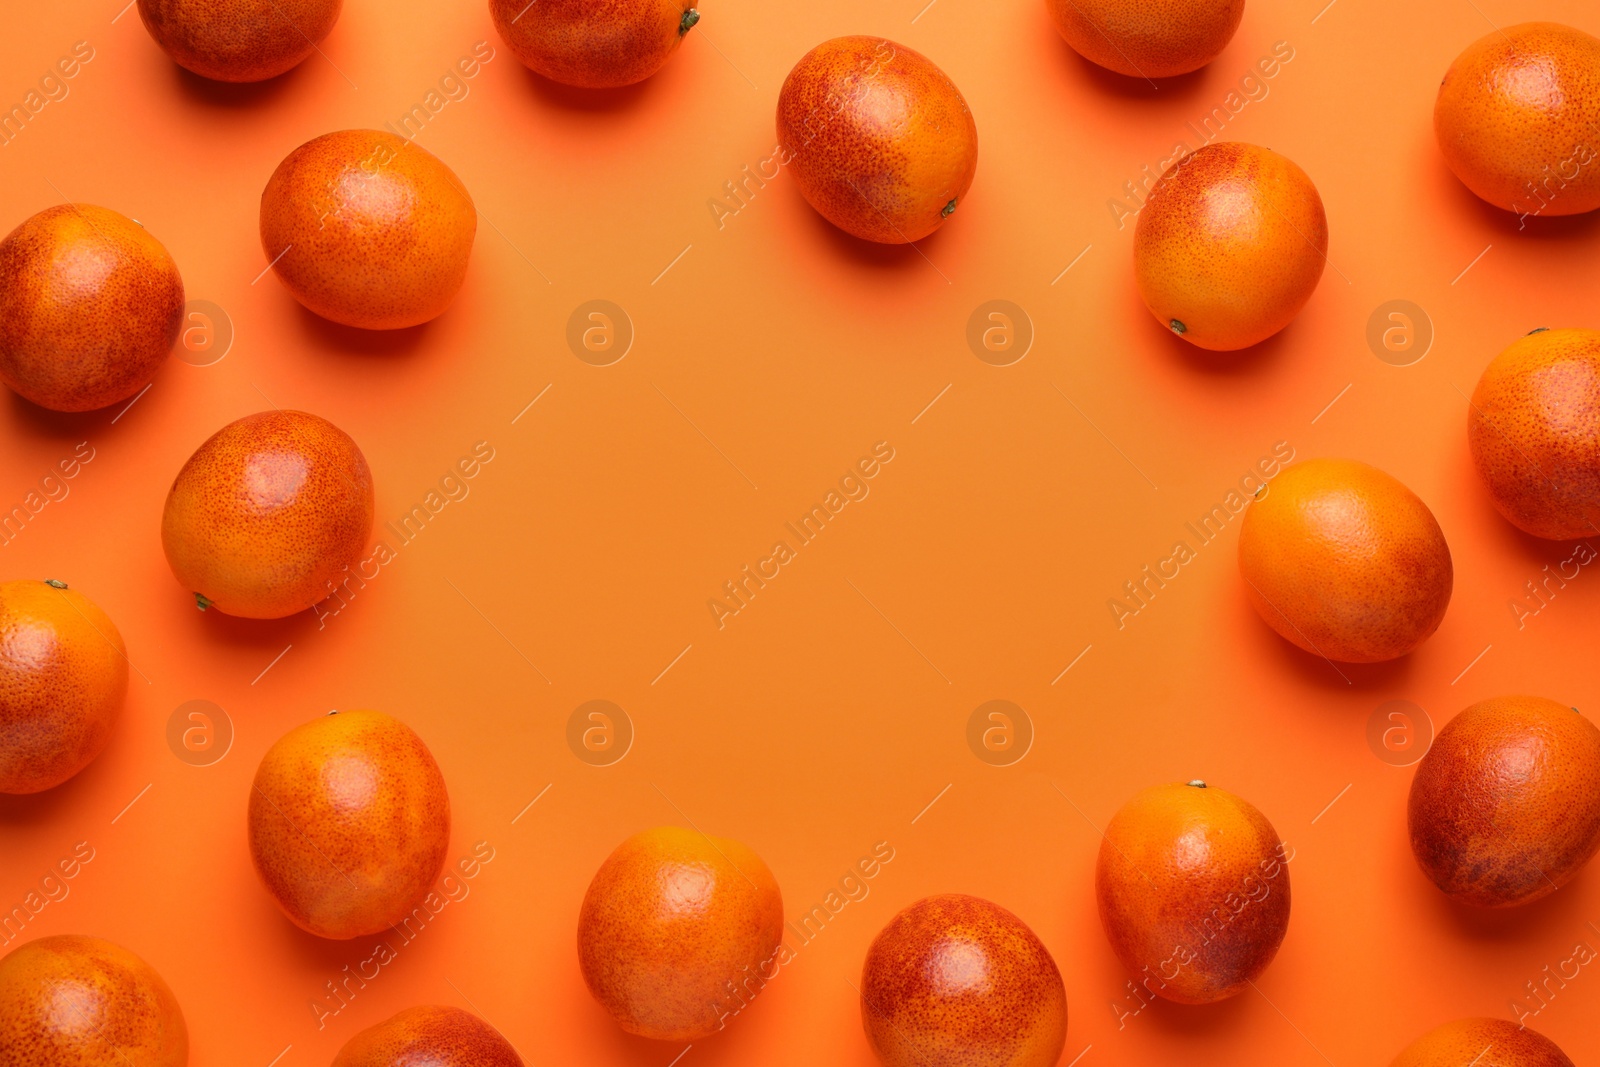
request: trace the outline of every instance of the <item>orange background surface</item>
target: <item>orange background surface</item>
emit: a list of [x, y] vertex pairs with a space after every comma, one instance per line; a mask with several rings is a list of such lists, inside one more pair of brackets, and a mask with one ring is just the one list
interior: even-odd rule
[[[1489, 915], [1451, 906], [1415, 868], [1403, 824], [1410, 774], [1368, 748], [1367, 720], [1388, 699], [1412, 700], [1438, 724], [1477, 698], [1523, 690], [1598, 709], [1593, 635], [1600, 580], [1584, 571], [1520, 624], [1509, 602], [1572, 546], [1525, 539], [1493, 513], [1465, 450], [1465, 396], [1492, 355], [1533, 326], [1593, 325], [1596, 217], [1518, 221], [1477, 201], [1444, 169], [1431, 136], [1432, 96], [1453, 55], [1496, 25], [1542, 17], [1600, 31], [1583, 2], [1252, 0], [1232, 45], [1203, 72], [1153, 87], [1092, 69], [1058, 39], [1037, 0], [706, 3], [703, 20], [662, 73], [631, 91], [583, 95], [540, 82], [499, 44], [484, 4], [351, 1], [319, 57], [268, 85], [228, 90], [178, 71], [119, 0], [9, 5], [0, 37], [0, 98], [9, 105], [82, 39], [95, 56], [0, 154], [1, 226], [65, 199], [103, 204], [140, 220], [172, 251], [191, 296], [224, 307], [237, 333], [231, 352], [210, 367], [172, 360], [132, 409], [62, 417], [0, 399], [0, 500], [9, 510], [83, 440], [95, 457], [0, 553], [4, 576], [67, 579], [118, 621], [135, 668], [126, 714], [108, 751], [75, 780], [45, 795], [0, 799], [0, 907], [17, 905], [81, 841], [95, 854], [24, 936], [84, 931], [122, 942], [161, 970], [185, 1007], [196, 1065], [326, 1064], [353, 1033], [419, 1001], [471, 1007], [504, 1032], [530, 1063], [868, 1065], [854, 987], [867, 943], [895, 911], [927, 893], [961, 891], [993, 898], [1031, 923], [1061, 966], [1072, 1012], [1064, 1063], [1383, 1064], [1420, 1032], [1459, 1015], [1496, 1015], [1579, 942], [1600, 945], [1600, 872], [1531, 907]], [[247, 788], [262, 753], [285, 730], [329, 709], [369, 706], [398, 715], [430, 744], [452, 789], [454, 857], [488, 841], [494, 861], [321, 1028], [312, 1004], [377, 942], [320, 942], [284, 920], [252, 873], [243, 831]], [[1454, 600], [1438, 634], [1402, 662], [1337, 670], [1288, 646], [1251, 613], [1235, 573], [1236, 519], [1121, 629], [1106, 604], [1281, 441], [1299, 456], [1351, 455], [1390, 470], [1430, 504], [1457, 565]], [[773, 867], [793, 919], [882, 841], [895, 857], [725, 1032], [684, 1051], [622, 1034], [583, 989], [573, 943], [579, 899], [599, 862], [628, 833], [670, 822], [744, 840]], [[482, 40], [495, 55], [417, 139], [459, 174], [482, 214], [472, 266], [458, 302], [431, 325], [386, 336], [333, 327], [302, 310], [270, 274], [256, 233], [259, 192], [279, 159], [318, 133], [396, 121]], [[199, 612], [168, 572], [157, 537], [164, 492], [185, 457], [223, 423], [273, 404], [326, 415], [360, 442], [377, 479], [379, 532], [398, 556], [335, 615], [259, 624]], [[1143, 308], [1109, 200], [1154, 166], [1282, 40], [1294, 55], [1222, 132], [1288, 154], [1317, 182], [1331, 223], [1330, 265], [1310, 305], [1283, 334], [1239, 358], [1208, 357], [1162, 331]], [[1159, 1003], [1136, 1015], [1094, 910], [1095, 830], [1139, 787], [1197, 776], [1251, 799], [1295, 850], [1291, 929], [1259, 989], [1207, 1009]], [[707, 202], [773, 153], [775, 96], [790, 65], [821, 39], [860, 31], [888, 36], [935, 59], [967, 95], [981, 133], [977, 180], [956, 216], [918, 249], [869, 248], [829, 228], [780, 174], [719, 225]], [[814, 542], [719, 630], [707, 604], [881, 440], [895, 456]], [[1580, 1063], [1600, 1060], [1600, 977], [1584, 970], [1527, 1020]], [[637, 732], [627, 757], [607, 768], [581, 763], [565, 741], [568, 715], [591, 698], [617, 702]], [[1427, 357], [1404, 368], [1378, 360], [1364, 338], [1372, 310], [1399, 297], [1424, 307], [1437, 333]], [[596, 368], [567, 349], [567, 316], [594, 297], [626, 308], [637, 336], [624, 360]], [[1037, 734], [1021, 762], [994, 768], [968, 749], [967, 717], [991, 698], [1019, 703]], [[991, 298], [1025, 308], [1037, 336], [1020, 363], [992, 367], [967, 347], [967, 318]], [[192, 767], [168, 749], [168, 717], [195, 698], [222, 706], [237, 734], [219, 763]], [[495, 456], [414, 542], [397, 547], [382, 525], [410, 510], [481, 440]]]

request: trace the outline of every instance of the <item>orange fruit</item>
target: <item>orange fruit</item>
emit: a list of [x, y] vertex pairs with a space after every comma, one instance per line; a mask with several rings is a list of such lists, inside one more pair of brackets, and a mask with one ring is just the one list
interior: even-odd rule
[[859, 238], [887, 244], [909, 243], [929, 235], [954, 213], [972, 183], [977, 161], [977, 129], [965, 99], [950, 78], [929, 59], [902, 45], [874, 36], [844, 36], [827, 41], [805, 54], [790, 72], [781, 88], [777, 110], [778, 160], [787, 165], [805, 199], [831, 223]]
[[1495, 30], [1476, 41], [1458, 56], [1444, 76], [1435, 102], [1434, 125], [1437, 141], [1448, 166], [1473, 193], [1494, 206], [1524, 215], [1570, 215], [1600, 208], [1600, 169], [1594, 131], [1600, 123], [1600, 39], [1569, 26], [1546, 22], [1532, 22]]
[[1588, 329], [1537, 330], [1513, 343], [1489, 364], [1479, 381], [1468, 408], [1468, 439], [1473, 459], [1497, 510], [1513, 524], [1533, 536], [1561, 540], [1600, 535], [1600, 348], [1600, 331]]
[[1255, 345], [1282, 330], [1305, 306], [1318, 284], [1327, 261], [1328, 229], [1323, 203], [1311, 179], [1292, 161], [1268, 149], [1241, 143], [1218, 142], [1187, 155], [1161, 175], [1139, 213], [1134, 236], [1134, 262], [1139, 291], [1152, 314], [1164, 326], [1191, 343], [1208, 350], [1236, 350]]
[[1212, 61], [1232, 40], [1244, 13], [1244, 0], [1045, 0], [1059, 33], [1078, 54], [1102, 67], [1129, 76], [1149, 79], [1170, 77], [1191, 72]]
[[1272, 962], [1288, 929], [1291, 896], [1287, 865], [1293, 856], [1264, 815], [1246, 800], [1197, 780], [1153, 786], [1137, 794], [1114, 816], [1104, 833], [1095, 871], [1095, 888], [1102, 925], [1118, 959], [1147, 991], [1184, 1005], [1210, 1003], [1238, 994]]
[[170, 988], [148, 963], [119, 945], [88, 936], [62, 935], [27, 942], [0, 959], [0, 1064], [40, 1067], [184, 1067], [188, 1062], [188, 1034], [182, 1011]]
[[436, 1006], [419, 1006], [405, 1010], [355, 1035], [342, 1047], [331, 1067], [524, 1067], [523, 1061], [507, 1040], [495, 1029], [477, 1016], [459, 1008]]
[[80, 412], [104, 407], [135, 397], [150, 381], [178, 339], [185, 302], [183, 281], [167, 249], [138, 223], [110, 209], [87, 204], [66, 204], [48, 208], [29, 218], [0, 241], [0, 380], [28, 400], [55, 411]]
[[324, 938], [345, 939], [376, 933], [409, 920], [443, 870], [450, 834], [450, 807], [443, 776], [427, 746], [408, 726], [379, 711], [358, 710], [331, 713], [290, 730], [267, 751], [257, 770], [248, 806], [248, 838], [251, 855], [261, 880], [287, 916], [301, 928]]
[[1322, 458], [1285, 467], [1265, 493], [1247, 507], [1240, 533], [1238, 560], [1250, 602], [1265, 621], [1285, 639], [1311, 653], [1339, 662], [1366, 663], [1390, 660], [1409, 653], [1438, 628], [1449, 602], [1453, 584], [1452, 558], [1440, 527], [1427, 506], [1398, 479], [1359, 461]]
[[279, 164], [261, 194], [260, 233], [264, 252], [281, 282], [300, 303], [318, 315], [341, 324], [368, 329], [395, 329], [418, 325], [439, 316], [452, 303], [465, 278], [476, 231], [475, 205], [458, 178], [444, 163], [414, 143], [383, 131], [351, 130], [321, 135], [296, 149]]
[[651, 76], [671, 58], [684, 38], [701, 17], [691, 0], [609, 0], [601, 4], [590, 0], [541, 0], [536, 6], [525, 0], [489, 0], [490, 11], [497, 32], [520, 61], [535, 72], [562, 84], [583, 88], [613, 88], [634, 84]]
[[1408, 799], [1408, 822], [1413, 852], [1424, 872], [1445, 893], [1457, 901], [1482, 907], [1508, 907], [1537, 901], [1571, 880], [1600, 847], [1600, 729], [1572, 708], [1538, 696], [1507, 696], [1478, 702], [1448, 721], [1418, 765]]
[[777, 971], [783, 920], [781, 892], [769, 868], [743, 843], [671, 826], [636, 833], [617, 847], [599, 868], [584, 897], [578, 923], [579, 961], [588, 990], [626, 1032], [659, 1040], [694, 1041], [719, 1030]]
[[149, 34], [174, 62], [200, 76], [226, 82], [257, 82], [283, 74], [313, 54], [337, 23], [343, 0], [138, 0], [138, 9]]
[[281, 618], [309, 608], [331, 593], [333, 579], [360, 558], [372, 530], [375, 503], [371, 472], [359, 448], [349, 436], [325, 419], [298, 411], [268, 411], [230, 422], [200, 446], [180, 470], [167, 497], [162, 522], [162, 540], [170, 567], [181, 584], [194, 593], [201, 610], [214, 606], [226, 614], [257, 619]]
[[14, 580], [0, 584], [0, 793], [33, 793], [54, 787], [74, 776], [103, 751], [123, 704], [128, 685], [129, 665], [122, 637], [113, 622], [93, 601], [58, 581]]
[[1052, 956], [1034, 932], [1015, 914], [986, 899], [953, 893], [920, 899], [894, 916], [868, 947], [859, 991], [863, 1024], [871, 1048], [886, 1067], [1055, 1067], [1062, 1051], [1068, 1022], [1064, 985]]
[[1573, 1063], [1554, 1042], [1533, 1030], [1500, 1018], [1466, 1018], [1441, 1025], [1415, 1041], [1391, 1062], [1391, 1067], [1487, 1067], [1574, 1067]]

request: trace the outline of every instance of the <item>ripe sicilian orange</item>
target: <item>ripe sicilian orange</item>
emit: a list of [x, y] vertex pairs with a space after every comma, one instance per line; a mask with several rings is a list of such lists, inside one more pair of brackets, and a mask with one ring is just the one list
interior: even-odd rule
[[1542, 1067], [1574, 1067], [1573, 1063], [1555, 1043], [1540, 1033], [1506, 1019], [1492, 1018], [1465, 1018], [1441, 1025], [1416, 1040], [1393, 1060], [1390, 1067]]
[[1245, 0], [1045, 0], [1058, 31], [1076, 52], [1102, 67], [1129, 76], [1150, 79], [1171, 77], [1191, 72], [1212, 61], [1232, 40], [1244, 13]]
[[342, 1047], [331, 1067], [524, 1067], [523, 1061], [507, 1039], [482, 1019], [462, 1009], [442, 1006], [420, 1006], [407, 1009], [355, 1035]]
[[257, 82], [283, 74], [313, 54], [337, 23], [343, 0], [138, 0], [139, 13], [150, 35], [175, 63], [202, 77], [228, 82]]
[[582, 88], [613, 88], [637, 83], [653, 75], [668, 61], [701, 17], [692, 0], [557, 0], [489, 0], [490, 13], [501, 38], [524, 65], [555, 82]]

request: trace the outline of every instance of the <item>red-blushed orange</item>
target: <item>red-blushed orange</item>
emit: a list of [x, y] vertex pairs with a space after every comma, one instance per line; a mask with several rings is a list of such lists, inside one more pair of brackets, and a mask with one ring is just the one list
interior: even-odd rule
[[1431, 511], [1411, 490], [1385, 472], [1359, 461], [1319, 458], [1287, 466], [1245, 510], [1238, 548], [1239, 568], [1249, 600], [1260, 616], [1285, 639], [1309, 652], [1337, 662], [1370, 663], [1393, 659], [1411, 652], [1439, 627], [1453, 589], [1453, 565], [1444, 536]]
[[536, 4], [526, 0], [489, 0], [491, 17], [501, 38], [525, 66], [559, 83], [582, 88], [612, 88], [635, 84], [653, 75], [669, 60], [701, 17], [692, 0], [541, 0]]
[[1408, 825], [1413, 852], [1424, 873], [1450, 898], [1479, 907], [1509, 907], [1537, 901], [1570, 881], [1600, 848], [1600, 729], [1573, 708], [1542, 697], [1508, 696], [1477, 702], [1447, 722], [1417, 766], [1408, 800]]
[[1574, 1067], [1573, 1063], [1555, 1043], [1540, 1033], [1507, 1019], [1478, 1017], [1461, 1019], [1441, 1025], [1414, 1041], [1393, 1060], [1390, 1067]]
[[1150, 79], [1171, 77], [1195, 71], [1213, 60], [1227, 46], [1237, 30], [1244, 13], [1245, 0], [1046, 0], [1046, 5], [1060, 34], [1076, 52], [1098, 65], [1127, 76]]
[[339, 18], [343, 0], [138, 0], [139, 13], [150, 35], [174, 62], [194, 73], [210, 79], [236, 83], [261, 81], [283, 74], [316, 52]]
[[582, 901], [577, 932], [579, 963], [590, 993], [628, 1033], [663, 1041], [694, 1041], [714, 1033], [778, 972], [783, 920], [781, 892], [773, 875], [759, 856], [739, 842], [673, 826], [636, 833], [616, 848], [597, 871]]
[[331, 1067], [524, 1067], [524, 1062], [506, 1038], [479, 1017], [459, 1008], [440, 1006], [420, 1006], [407, 1009], [358, 1033], [342, 1046]]
[[178, 339], [185, 303], [184, 283], [168, 250], [139, 223], [107, 208], [86, 204], [65, 204], [45, 209], [25, 221], [0, 241], [0, 379], [14, 391], [42, 407], [69, 413], [94, 410], [130, 399], [147, 387]]
[[248, 844], [257, 874], [283, 912], [300, 928], [323, 938], [348, 939], [380, 932], [409, 921], [419, 907], [423, 924], [434, 914], [423, 904], [445, 864], [451, 824], [450, 805], [443, 775], [427, 746], [406, 724], [372, 709], [329, 713], [289, 731], [268, 750], [257, 769], [248, 804]]

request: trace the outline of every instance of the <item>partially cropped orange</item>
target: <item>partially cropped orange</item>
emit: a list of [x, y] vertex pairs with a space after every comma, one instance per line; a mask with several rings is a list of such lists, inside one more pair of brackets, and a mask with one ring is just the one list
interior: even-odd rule
[[22, 223], [0, 242], [0, 381], [35, 404], [57, 411], [78, 412], [98, 409], [132, 398], [149, 384], [178, 338], [185, 302], [184, 285], [169, 251], [139, 223], [109, 209], [88, 204], [65, 204], [45, 209]]
[[612, 852], [594, 876], [581, 905], [577, 937], [579, 961], [588, 990], [624, 1030], [640, 1036], [667, 1041], [694, 1041], [718, 1031], [778, 973], [783, 923], [782, 897], [774, 876], [760, 857], [742, 843], [673, 826], [635, 833]]
[[532, 70], [559, 83], [582, 88], [613, 88], [637, 83], [651, 76], [669, 60], [701, 17], [692, 0], [608, 0], [604, 3], [582, 0], [489, 0], [490, 13], [498, 33], [519, 60]]
[[226, 82], [255, 82], [281, 75], [314, 54], [338, 21], [343, 0], [138, 0], [138, 10], [149, 33], [174, 62], [200, 76]]
[[1150, 787], [1133, 797], [1106, 826], [1096, 864], [1095, 888], [1101, 922], [1114, 953], [1143, 992], [1184, 1004], [1210, 1003], [1236, 995], [1263, 972], [1276, 955], [1288, 928], [1291, 898], [1288, 864], [1294, 857], [1265, 816], [1248, 801], [1199, 780]]
[[1408, 821], [1412, 849], [1424, 873], [1447, 895], [1460, 902], [1483, 907], [1509, 907], [1537, 901], [1569, 882], [1600, 848], [1600, 729], [1575, 709], [1540, 696], [1507, 696], [1478, 702], [1446, 723], [1418, 765], [1409, 794]]
[[1450, 169], [1473, 193], [1494, 206], [1526, 216], [1563, 216], [1600, 208], [1600, 145], [1595, 138], [1600, 119], [1600, 39], [1570, 26], [1547, 22], [1530, 22], [1491, 31], [1464, 50], [1446, 72], [1435, 101], [1434, 126], [1438, 145]]
[[1155, 185], [1139, 213], [1134, 236], [1134, 263], [1139, 292], [1150, 311], [1163, 326], [1196, 346], [1211, 350], [1235, 350], [1252, 346], [1279, 332], [1299, 314], [1317, 287], [1327, 261], [1329, 230], [1322, 200], [1310, 178], [1296, 163], [1264, 147], [1221, 141], [1198, 149], [1172, 165]]
[[1368, 663], [1393, 659], [1411, 652], [1440, 626], [1453, 589], [1453, 562], [1443, 534], [1429, 507], [1396, 478], [1359, 461], [1323, 458], [1305, 461], [1284, 469], [1246, 510], [1240, 533], [1238, 560], [1249, 600], [1264, 620], [1285, 639], [1311, 653], [1339, 662]]
[[1149, 79], [1170, 77], [1195, 71], [1215, 58], [1230, 43], [1243, 17], [1245, 0], [1045, 0], [1058, 31], [1073, 49], [1090, 61], [1124, 75]]
[[446, 311], [464, 282], [475, 237], [477, 217], [473, 201], [456, 175], [440, 160], [413, 142], [384, 131], [348, 130], [317, 137], [288, 154], [271, 176], [260, 199], [260, 233], [263, 251], [279, 279], [299, 302], [320, 316], [345, 325], [369, 329], [396, 329], [425, 323]]
[[0, 959], [0, 1063], [24, 1067], [185, 1067], [189, 1059], [188, 1031], [179, 1003], [165, 981], [148, 963], [119, 945], [91, 936], [61, 935], [27, 942]]
[[289, 731], [270, 748], [257, 768], [248, 803], [248, 844], [257, 874], [285, 914], [305, 931], [330, 939], [350, 939], [409, 923], [419, 907], [418, 925], [425, 925], [433, 915], [422, 903], [444, 867], [450, 832], [450, 805], [443, 776], [429, 749], [410, 727], [379, 711], [359, 710], [330, 713]]
[[778, 160], [786, 166], [805, 199], [830, 222], [857, 237], [881, 243], [902, 244], [925, 238], [956, 212], [974, 179], [978, 149], [976, 124], [964, 98], [950, 78], [928, 58], [900, 44], [875, 36], [846, 36], [826, 41], [803, 56], [784, 80], [777, 105]]
[[1574, 1067], [1573, 1063], [1555, 1043], [1540, 1033], [1507, 1019], [1478, 1017], [1461, 1019], [1441, 1025], [1414, 1041], [1393, 1060], [1390, 1067]]
[[358, 1033], [345, 1044], [333, 1061], [332, 1067], [524, 1067], [523, 1061], [509, 1042], [495, 1029], [479, 1017], [459, 1008], [439, 1006], [420, 1006], [407, 1009]]
[[374, 522], [374, 490], [370, 469], [355, 441], [327, 420], [303, 412], [278, 410], [247, 416], [224, 427], [199, 447], [174, 479], [162, 517], [162, 540], [171, 571], [202, 607], [248, 618], [281, 618], [306, 609], [328, 597], [365, 550]]
[[1067, 1004], [1063, 982], [1053, 958], [1035, 933], [1012, 912], [983, 898], [951, 893], [922, 899], [896, 914], [869, 945], [861, 976], [860, 1003], [863, 1026], [870, 1045], [884, 1067], [1055, 1067], [1064, 1047], [1067, 1025]]
[[113, 622], [92, 600], [59, 581], [16, 580], [0, 584], [0, 793], [32, 793], [55, 787], [78, 773], [104, 749], [123, 706], [128, 685], [129, 663], [122, 637]]
[[1600, 536], [1600, 329], [1536, 330], [1513, 343], [1491, 362], [1479, 380], [1467, 410], [1468, 440], [1473, 459], [1497, 510], [1514, 525], [1534, 536], [1560, 540]]

